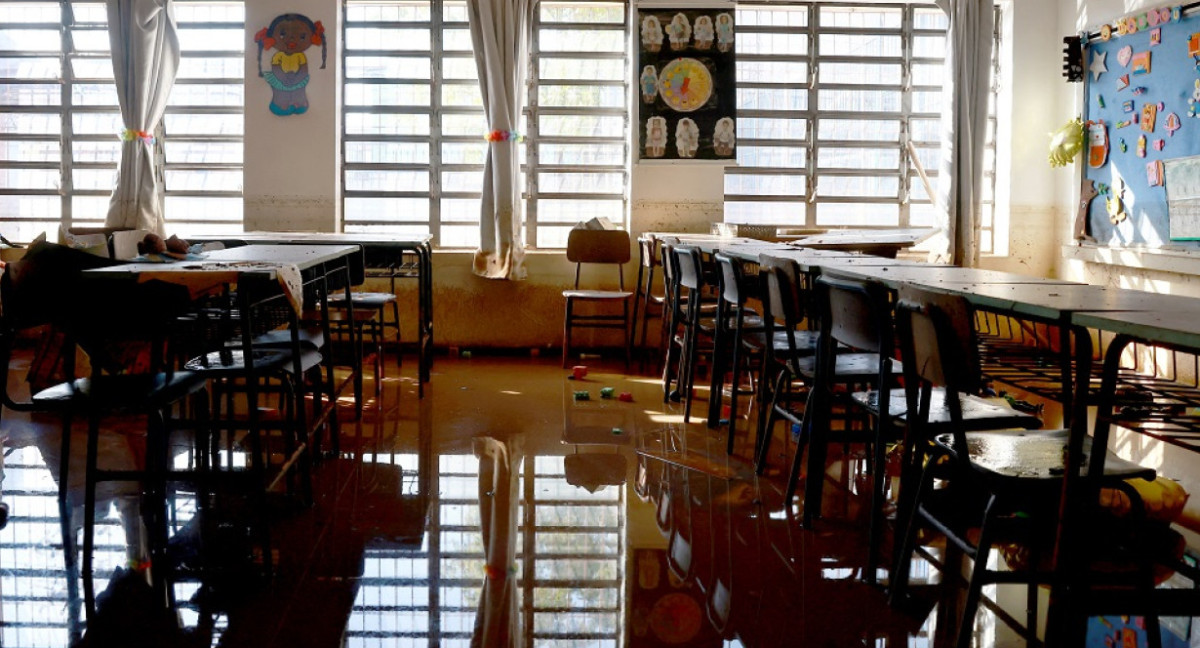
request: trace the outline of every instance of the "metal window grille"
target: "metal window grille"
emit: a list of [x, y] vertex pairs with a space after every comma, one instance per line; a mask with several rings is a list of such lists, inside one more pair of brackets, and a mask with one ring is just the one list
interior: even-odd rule
[[[105, 3], [58, 0], [25, 0], [5, 5], [5, 22], [0, 28], [0, 152], [0, 232], [11, 239], [27, 241], [60, 225], [101, 225], [105, 218], [119, 160], [121, 123], [112, 70]], [[184, 233], [220, 213], [223, 222], [241, 223], [243, 1], [178, 0], [174, 3], [184, 57], [164, 121], [166, 213], [173, 232]]]
[[[947, 20], [937, 7], [907, 4], [791, 3], [754, 4], [738, 5], [738, 166], [725, 169], [725, 221], [737, 223], [805, 227], [904, 227], [929, 225], [934, 221], [931, 203], [905, 149], [911, 141], [929, 178], [936, 182]], [[995, 175], [995, 105], [998, 85], [993, 84], [986, 159], [983, 249], [991, 250]]]
[[564, 248], [570, 228], [579, 221], [601, 216], [624, 228], [628, 211], [630, 129], [628, 114], [629, 70], [627, 3], [610, 1], [540, 1], [534, 23], [526, 130], [529, 137], [526, 149], [526, 241], [538, 248]]
[[[383, 231], [416, 235], [430, 233], [439, 248], [477, 247], [487, 130], [464, 2], [446, 0], [405, 1], [346, 0], [344, 28], [343, 196], [344, 228], [348, 231]], [[520, 150], [526, 198], [526, 243], [538, 247], [564, 247], [568, 228], [580, 220], [602, 215], [619, 224], [626, 223], [628, 179], [626, 98], [628, 57], [625, 2], [578, 0], [570, 2], [540, 2], [535, 19], [528, 84], [528, 108], [521, 134], [528, 137]]]

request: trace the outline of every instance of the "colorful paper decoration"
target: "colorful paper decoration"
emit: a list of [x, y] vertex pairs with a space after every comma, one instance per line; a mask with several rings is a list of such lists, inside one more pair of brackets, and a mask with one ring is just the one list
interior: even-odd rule
[[1149, 74], [1151, 71], [1151, 52], [1145, 51], [1134, 54], [1131, 60], [1131, 70], [1133, 74]]
[[1188, 101], [1189, 106], [1188, 117], [1197, 117], [1197, 113], [1200, 108], [1200, 79], [1194, 80], [1194, 89], [1191, 97]]
[[1177, 22], [1182, 19], [1182, 7], [1175, 6], [1154, 9], [1150, 9], [1142, 13], [1129, 15], [1118, 19], [1110, 24], [1101, 25], [1100, 36], [1102, 40], [1107, 41], [1115, 37], [1120, 37], [1133, 34], [1143, 30], [1152, 28], [1172, 22]]
[[1119, 148], [1122, 153], [1128, 152], [1127, 151], [1127, 146], [1126, 142], [1123, 138], [1119, 138]]
[[1107, 71], [1106, 60], [1107, 52], [1101, 52], [1093, 51], [1092, 61], [1089, 68], [1093, 76], [1093, 81], [1097, 81], [1100, 77], [1102, 73]]
[[1151, 31], [1150, 36], [1150, 46], [1157, 46], [1161, 44], [1162, 36], [1161, 28], [1156, 28]]
[[1158, 105], [1151, 103], [1145, 103], [1142, 108], [1140, 126], [1143, 131], [1149, 133], [1153, 133], [1155, 129], [1156, 124]]
[[1167, 114], [1164, 126], [1169, 133], [1172, 138], [1176, 131], [1181, 128], [1181, 121], [1179, 117], [1175, 112]]
[[1130, 100], [1123, 102], [1122, 107], [1123, 112], [1128, 113], [1132, 113], [1134, 110], [1134, 101]]
[[1093, 168], [1100, 168], [1106, 163], [1109, 150], [1109, 141], [1107, 133], [1107, 129], [1103, 121], [1088, 121], [1088, 157], [1089, 165]]
[[1137, 156], [1142, 158], [1146, 157], [1147, 149], [1147, 138], [1144, 134], [1139, 136], [1137, 148]]
[[1154, 160], [1146, 164], [1147, 180], [1149, 186], [1163, 186], [1164, 171], [1162, 160]]
[[1122, 75], [1118, 77], [1117, 86], [1117, 92], [1125, 89], [1130, 85], [1129, 75]]
[[1157, 139], [1154, 143], [1154, 149], [1157, 151], [1162, 151], [1165, 147], [1165, 140], [1161, 139]]
[[1118, 50], [1117, 55], [1117, 60], [1122, 67], [1126, 67], [1129, 65], [1133, 52], [1132, 46], [1127, 45]]

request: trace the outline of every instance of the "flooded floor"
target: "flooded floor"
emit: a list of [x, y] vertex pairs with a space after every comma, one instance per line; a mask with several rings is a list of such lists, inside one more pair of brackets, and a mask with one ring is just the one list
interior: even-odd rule
[[[99, 611], [88, 625], [77, 573], [64, 552], [64, 528], [70, 542], [81, 542], [85, 427], [75, 425], [66, 508], [57, 503], [61, 440], [58, 418], [5, 411], [4, 501], [12, 508], [10, 522], [0, 533], [0, 644], [6, 647], [103, 646], [353, 647], [468, 646], [477, 632], [480, 645], [568, 647], [749, 646], [948, 646], [938, 629], [955, 625], [953, 592], [936, 586], [937, 572], [920, 560], [913, 565], [916, 600], [903, 611], [889, 607], [883, 587], [864, 583], [867, 477], [859, 445], [830, 452], [822, 519], [802, 530], [797, 505], [785, 506], [783, 475], [794, 446], [777, 437], [766, 476], [756, 477], [749, 462], [753, 416], [740, 420], [733, 455], [725, 454], [726, 432], [707, 429], [699, 401], [685, 426], [680, 403], [664, 403], [658, 377], [623, 375], [621, 365], [594, 361], [587, 378], [571, 381], [553, 358], [439, 358], [422, 400], [417, 399], [414, 361], [388, 367], [378, 401], [372, 397], [359, 421], [348, 397], [341, 409], [340, 451], [314, 468], [312, 506], [279, 489], [267, 501], [273, 575], [264, 576], [261, 536], [246, 492], [215, 492], [211, 506], [199, 506], [194, 486], [178, 482], [168, 494], [169, 545], [156, 555], [142, 520], [148, 506], [138, 484], [104, 483], [98, 492], [95, 579]], [[977, 647], [1025, 646], [1006, 620], [1024, 617], [1025, 588], [1009, 586], [985, 590], [1010, 612], [984, 605], [975, 621]], [[144, 424], [134, 419], [107, 422], [100, 449], [101, 466], [136, 466], [144, 453]], [[164, 610], [147, 580], [155, 569], [170, 580], [172, 608]], [[175, 447], [174, 465], [186, 468], [191, 457], [184, 442]], [[20, 384], [25, 366], [18, 360], [10, 369], [10, 385]], [[245, 454], [233, 443], [224, 459], [245, 465]], [[170, 568], [151, 565], [154, 554]]]

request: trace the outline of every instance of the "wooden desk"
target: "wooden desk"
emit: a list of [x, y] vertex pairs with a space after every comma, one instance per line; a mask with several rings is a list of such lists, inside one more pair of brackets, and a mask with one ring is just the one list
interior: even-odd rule
[[[403, 237], [388, 234], [360, 233], [251, 231], [222, 233], [192, 237], [192, 241], [206, 241], [270, 245], [310, 243], [354, 245], [362, 246], [366, 276], [391, 279], [393, 293], [395, 278], [409, 278], [418, 281], [418, 378], [419, 396], [423, 398], [424, 384], [429, 381], [434, 358], [433, 347], [433, 281], [431, 235]], [[416, 261], [408, 260], [411, 255]]]
[[817, 235], [804, 237], [790, 242], [795, 245], [811, 248], [860, 252], [879, 256], [895, 258], [899, 250], [911, 247], [933, 236], [937, 230], [930, 228], [910, 229], [878, 229], [836, 230]]

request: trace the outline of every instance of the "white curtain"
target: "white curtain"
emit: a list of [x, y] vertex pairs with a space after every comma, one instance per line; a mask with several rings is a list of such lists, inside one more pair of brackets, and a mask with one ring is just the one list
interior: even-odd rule
[[107, 0], [107, 9], [113, 68], [124, 127], [119, 171], [105, 226], [147, 230], [162, 234], [164, 226], [161, 198], [163, 182], [156, 171], [156, 144], [161, 144], [154, 136], [164, 112], [180, 60], [180, 49], [173, 12], [172, 0]]
[[468, 0], [467, 7], [490, 143], [485, 165], [480, 226], [480, 247], [474, 254], [473, 271], [483, 277], [499, 279], [521, 279], [525, 277], [522, 226], [522, 215], [517, 132], [522, 121], [521, 107], [523, 102], [525, 73], [528, 62], [528, 47], [534, 0]]
[[485, 579], [476, 616], [471, 648], [514, 648], [523, 644], [516, 590], [518, 575], [515, 570], [517, 534], [517, 513], [519, 498], [518, 481], [521, 458], [521, 439], [517, 437], [506, 442], [490, 437], [474, 439], [474, 453], [480, 460], [478, 487], [479, 491], [481, 528], [485, 557]]
[[941, 236], [937, 240], [939, 249], [932, 250], [940, 260], [966, 266], [978, 266], [981, 201], [983, 189], [983, 161], [987, 124], [988, 99], [990, 94], [994, 24], [994, 10], [992, 0], [936, 0], [936, 4], [945, 11], [949, 19], [945, 77], [948, 81], [944, 89], [943, 140], [937, 190], [940, 203]]

